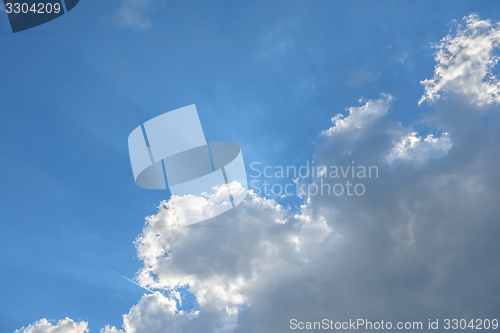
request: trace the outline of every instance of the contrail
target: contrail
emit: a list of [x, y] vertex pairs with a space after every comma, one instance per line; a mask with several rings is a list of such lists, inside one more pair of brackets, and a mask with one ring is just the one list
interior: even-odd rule
[[119, 276], [136, 285], [152, 293], [154, 293], [154, 291], [148, 288], [141, 285], [137, 282], [136, 281], [129, 278], [110, 268], [101, 263], [98, 262], [94, 260], [79, 252], [75, 251], [76, 253], [90, 261], [102, 267]]

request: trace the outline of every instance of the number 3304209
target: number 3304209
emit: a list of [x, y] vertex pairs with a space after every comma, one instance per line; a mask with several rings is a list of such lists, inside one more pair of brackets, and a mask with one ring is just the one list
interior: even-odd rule
[[58, 3], [35, 3], [31, 4], [25, 3], [6, 3], [6, 6], [5, 6], [7, 14], [11, 14], [12, 13], [17, 14], [21, 13], [25, 14], [29, 13], [42, 14], [59, 13], [61, 10], [61, 5]]

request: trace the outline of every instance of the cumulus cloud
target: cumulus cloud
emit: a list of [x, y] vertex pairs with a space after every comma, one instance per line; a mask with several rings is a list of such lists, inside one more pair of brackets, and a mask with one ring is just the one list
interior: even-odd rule
[[[137, 280], [149, 288], [168, 291], [187, 285], [200, 306], [187, 314], [174, 305], [174, 297], [158, 293], [145, 296], [124, 319], [125, 332], [160, 332], [154, 327], [171, 327], [173, 332], [197, 332], [204, 329], [211, 332], [289, 332], [289, 319], [307, 320], [363, 318], [374, 320], [424, 320], [428, 318], [494, 316], [499, 304], [498, 296], [490, 291], [499, 289], [500, 264], [495, 254], [500, 248], [495, 240], [500, 231], [496, 218], [500, 213], [497, 206], [499, 178], [494, 167], [500, 155], [486, 134], [473, 146], [451, 144], [452, 133], [444, 132], [439, 138], [429, 135], [423, 138], [396, 122], [391, 122], [384, 117], [390, 110], [391, 95], [384, 94], [378, 99], [370, 100], [360, 107], [351, 108], [348, 117], [337, 116], [332, 127], [323, 132], [314, 158], [323, 165], [348, 165], [354, 160], [379, 167], [382, 177], [374, 179], [362, 179], [367, 189], [363, 197], [320, 195], [310, 196], [299, 212], [292, 214], [273, 200], [258, 197], [253, 193], [235, 209], [196, 228], [181, 228], [174, 211], [198, 205], [197, 197], [177, 197], [161, 206], [158, 214], [149, 217], [142, 234], [135, 243], [144, 266]], [[461, 133], [480, 116], [472, 112], [467, 121], [453, 127]], [[148, 310], [146, 302], [166, 298], [170, 299]], [[386, 157], [392, 155], [406, 163], [395, 163]], [[492, 131], [484, 123], [481, 132]], [[322, 181], [335, 183], [339, 180], [326, 178]], [[436, 121], [435, 128], [447, 125]], [[155, 311], [162, 315], [148, 314]]]
[[[172, 317], [162, 316], [165, 322], [175, 322], [182, 317], [191, 316], [181, 332], [197, 332], [205, 328], [213, 332], [232, 332], [237, 326], [237, 321], [240, 313], [252, 305], [256, 293], [261, 292], [262, 286], [271, 282], [275, 283], [285, 276], [291, 275], [306, 262], [313, 259], [310, 255], [321, 247], [321, 243], [331, 232], [324, 219], [312, 217], [305, 207], [301, 214], [289, 216], [285, 209], [272, 200], [261, 198], [250, 192], [248, 198], [234, 209], [198, 227], [181, 228], [173, 212], [183, 207], [196, 205], [198, 198], [190, 196], [176, 197], [162, 205], [158, 214], [148, 218], [142, 234], [136, 241], [139, 256], [144, 262], [144, 267], [138, 275], [139, 282], [152, 288], [162, 290], [172, 290], [180, 286], [189, 286], [189, 290], [195, 295], [199, 306], [199, 311], [185, 314], [172, 309]], [[131, 319], [128, 327], [136, 327], [137, 321]], [[232, 193], [244, 190], [233, 185]]]
[[437, 52], [435, 58], [436, 64], [434, 77], [421, 82], [425, 87], [425, 93], [419, 101], [421, 103], [426, 100], [432, 101], [439, 97], [441, 92], [450, 92], [465, 95], [473, 103], [480, 105], [500, 102], [500, 82], [492, 73], [492, 69], [497, 64], [499, 57], [493, 53], [500, 46], [500, 27], [498, 23], [494, 24], [489, 20], [480, 20], [476, 14], [464, 18], [465, 27], [459, 26], [455, 35], [449, 35], [444, 38], [436, 46]]
[[346, 118], [343, 114], [338, 114], [331, 119], [333, 126], [321, 133], [330, 136], [342, 132], [349, 132], [353, 134], [360, 134], [366, 132], [363, 129], [387, 114], [392, 101], [394, 100], [393, 96], [386, 94], [382, 94], [382, 98], [380, 99], [368, 101], [365, 105], [358, 107], [352, 107], [348, 108], [349, 114]]
[[[332, 118], [333, 125], [320, 134], [325, 140], [321, 148], [340, 155], [350, 156], [353, 150], [359, 149], [358, 145], [368, 145], [376, 141], [379, 146], [383, 144], [393, 148], [386, 154], [387, 162], [406, 161], [421, 164], [430, 158], [437, 158], [446, 154], [451, 148], [453, 144], [449, 134], [445, 131], [439, 138], [429, 134], [423, 139], [418, 134], [410, 128], [405, 128], [401, 124], [385, 120], [384, 116], [388, 113], [394, 98], [391, 94], [382, 94], [380, 98], [367, 101], [363, 106], [347, 108], [350, 113], [346, 116], [338, 114]], [[380, 147], [369, 154], [380, 154]]]
[[34, 323], [15, 331], [15, 333], [85, 333], [89, 332], [87, 323], [82, 321], [83, 322], [76, 322], [71, 319], [67, 318], [58, 321], [57, 323], [53, 324], [44, 318]]
[[431, 133], [424, 139], [419, 136], [417, 132], [413, 132], [408, 135], [401, 138], [396, 144], [388, 156], [388, 162], [394, 162], [398, 160], [409, 161], [420, 164], [425, 163], [428, 158], [436, 157], [440, 157], [446, 154], [451, 148], [453, 144], [447, 132], [445, 132], [439, 137], [434, 137]]
[[104, 333], [123, 333], [123, 330], [117, 329], [116, 327], [107, 325], [99, 332]]

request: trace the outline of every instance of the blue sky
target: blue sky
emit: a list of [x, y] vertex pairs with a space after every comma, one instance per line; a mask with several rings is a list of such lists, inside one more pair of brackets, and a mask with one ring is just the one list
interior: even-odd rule
[[[482, 18], [500, 21], [500, 4], [494, 1], [229, 1], [147, 1], [144, 9], [136, 8], [151, 26], [125, 26], [116, 22], [116, 13], [125, 1], [82, 1], [69, 13], [51, 22], [24, 32], [11, 34], [7, 15], [0, 15], [1, 69], [0, 117], [2, 125], [0, 140], [0, 220], [1, 276], [0, 331], [10, 332], [44, 317], [58, 319], [66, 317], [88, 321], [92, 333], [107, 325], [121, 326], [122, 317], [140, 298], [144, 290], [103, 268], [96, 261], [132, 279], [141, 267], [133, 241], [142, 231], [145, 217], [156, 213], [159, 202], [165, 198], [165, 192], [142, 190], [135, 185], [128, 157], [127, 136], [135, 127], [163, 112], [196, 103], [207, 140], [235, 142], [241, 146], [246, 164], [256, 161], [273, 165], [300, 165], [311, 159], [319, 133], [331, 125], [330, 118], [356, 104], [360, 98], [373, 99], [388, 91], [395, 97], [388, 119], [410, 125], [431, 108], [426, 104], [417, 104], [424, 91], [420, 81], [433, 76], [435, 63], [432, 45], [450, 32], [451, 22], [475, 12]], [[281, 203], [294, 206], [302, 202], [296, 198], [285, 198]], [[430, 130], [417, 123], [415, 127], [427, 134]]]

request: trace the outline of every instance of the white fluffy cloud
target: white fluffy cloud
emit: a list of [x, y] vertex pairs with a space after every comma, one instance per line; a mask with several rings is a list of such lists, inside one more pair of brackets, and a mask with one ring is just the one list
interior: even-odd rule
[[[357, 144], [367, 144], [374, 139], [374, 133], [380, 140], [383, 135], [388, 139], [384, 142], [393, 146], [387, 155], [387, 161], [391, 163], [399, 161], [411, 162], [417, 164], [422, 164], [430, 158], [437, 158], [446, 154], [454, 146], [448, 132], [444, 132], [438, 138], [429, 133], [424, 139], [416, 132], [395, 123], [384, 120], [384, 116], [388, 113], [394, 98], [389, 94], [382, 94], [381, 98], [367, 101], [363, 106], [347, 108], [350, 113], [346, 116], [338, 114], [332, 118], [333, 126], [322, 132], [321, 136], [325, 139], [324, 144], [331, 153], [333, 148], [337, 154], [349, 156]], [[375, 153], [381, 152], [374, 149]]]
[[[481, 124], [479, 116], [472, 111], [467, 121], [454, 125], [460, 145], [452, 145], [453, 132], [422, 138], [409, 129], [382, 117], [390, 110], [391, 96], [384, 95], [379, 99], [367, 101], [362, 107], [351, 108], [348, 116], [335, 118], [333, 127], [323, 132], [314, 158], [323, 165], [349, 165], [352, 160], [380, 167], [381, 178], [366, 180], [367, 193], [362, 197], [311, 196], [297, 214], [290, 214], [275, 202], [252, 194], [234, 210], [196, 227], [180, 227], [177, 211], [193, 207], [203, 207], [207, 204], [194, 197], [177, 197], [163, 204], [158, 214], [151, 216], [136, 243], [139, 256], [145, 262], [137, 280], [147, 287], [167, 292], [179, 286], [189, 286], [200, 307], [191, 313], [180, 312], [174, 301], [175, 297], [157, 293], [145, 296], [124, 318], [124, 332], [161, 332], [156, 327], [170, 327], [173, 332], [288, 332], [290, 319], [309, 320], [363, 318], [374, 320], [424, 320], [446, 316], [494, 316], [499, 302], [498, 297], [490, 291], [499, 289], [500, 263], [496, 253], [500, 248], [495, 240], [500, 231], [496, 218], [500, 213], [497, 206], [499, 178], [494, 167], [498, 154], [487, 135], [478, 138], [478, 133], [487, 133], [489, 126], [484, 124], [475, 131], [462, 131], [475, 123]], [[476, 141], [474, 145], [462, 144], [463, 133]], [[436, 122], [433, 126], [440, 128], [448, 124]], [[397, 158], [406, 163], [394, 163]], [[325, 179], [334, 183], [338, 179]]]
[[370, 100], [365, 105], [358, 107], [354, 107], [348, 108], [349, 114], [346, 118], [343, 114], [338, 114], [331, 119], [333, 126], [323, 132], [322, 134], [331, 136], [337, 133], [343, 133], [348, 132], [352, 135], [357, 135], [365, 132], [365, 128], [383, 116], [386, 115], [389, 109], [390, 105], [394, 98], [388, 94], [382, 94], [382, 98], [377, 100]]
[[437, 63], [434, 78], [421, 81], [425, 88], [425, 92], [419, 103], [427, 100], [432, 101], [439, 97], [441, 92], [452, 92], [463, 95], [472, 102], [480, 105], [500, 102], [500, 81], [492, 73], [492, 69], [497, 64], [499, 57], [493, 53], [500, 46], [500, 25], [492, 23], [488, 20], [480, 20], [475, 14], [464, 18], [465, 27], [459, 27], [456, 35], [449, 35], [442, 39], [440, 43], [436, 45], [437, 51], [435, 59]]
[[[194, 214], [202, 219], [218, 196], [200, 198], [191, 196], [175, 197], [162, 204], [157, 214], [148, 217], [142, 233], [136, 240], [136, 247], [143, 266], [137, 277], [139, 283], [156, 292], [146, 295], [123, 316], [123, 328], [105, 327], [102, 333], [211, 332], [288, 332], [290, 319], [313, 321], [325, 318], [342, 321], [359, 318], [390, 321], [425, 321], [429, 318], [492, 318], [498, 315], [500, 282], [500, 226], [499, 222], [500, 176], [498, 172], [500, 157], [500, 120], [497, 112], [492, 112], [487, 123], [476, 110], [483, 104], [495, 104], [495, 95], [469, 89], [467, 85], [478, 77], [466, 71], [497, 61], [491, 52], [476, 65], [471, 52], [480, 45], [487, 47], [498, 31], [490, 22], [468, 17], [466, 30], [444, 39], [448, 55], [437, 57], [439, 76], [428, 82], [426, 98], [431, 99], [439, 92], [451, 92], [446, 102], [435, 106], [434, 115], [426, 118], [427, 132], [440, 135], [421, 134], [385, 117], [391, 110], [393, 97], [387, 94], [350, 109], [348, 116], [338, 115], [332, 119], [333, 125], [321, 133], [314, 157], [320, 165], [376, 165], [380, 177], [349, 180], [363, 183], [367, 192], [362, 196], [315, 195], [308, 198], [298, 213], [291, 213], [274, 201], [260, 197], [250, 192], [246, 200], [230, 211], [197, 225], [182, 227], [183, 215]], [[183, 311], [181, 287], [189, 288], [198, 305], [189, 311]], [[312, 184], [335, 184], [339, 178], [315, 178]], [[495, 83], [483, 75], [478, 83], [490, 87]], [[232, 184], [232, 192], [243, 191], [237, 184]], [[463, 98], [470, 100], [475, 107], [461, 103]], [[463, 75], [451, 75], [448, 70], [467, 73]], [[455, 105], [461, 105], [460, 113], [456, 112]]]
[[116, 327], [107, 325], [102, 330], [101, 328], [101, 333], [123, 333], [123, 330], [117, 329]]
[[398, 160], [411, 161], [411, 162], [421, 164], [426, 162], [428, 158], [436, 157], [441, 157], [449, 151], [453, 145], [448, 133], [444, 132], [440, 137], [434, 137], [431, 133], [424, 139], [418, 136], [418, 132], [412, 132], [408, 135], [403, 137], [397, 142], [388, 157], [389, 162], [394, 162]]
[[[305, 207], [301, 214], [289, 216], [285, 209], [272, 200], [267, 200], [250, 193], [249, 197], [235, 209], [212, 220], [193, 227], [181, 227], [175, 213], [182, 207], [204, 206], [198, 202], [199, 198], [190, 196], [177, 197], [163, 204], [158, 214], [149, 217], [142, 234], [137, 240], [138, 255], [144, 262], [144, 267], [138, 275], [138, 281], [144, 285], [154, 289], [171, 290], [179, 286], [189, 286], [189, 290], [196, 296], [200, 311], [189, 313], [179, 312], [172, 302], [171, 316], [161, 316], [165, 326], [182, 320], [186, 323], [181, 332], [198, 332], [204, 328], [214, 332], [231, 332], [236, 329], [239, 313], [252, 305], [256, 294], [262, 292], [262, 285], [278, 283], [282, 279], [295, 274], [296, 270], [310, 260], [314, 260], [313, 255], [320, 250], [322, 242], [330, 235], [331, 231], [324, 219], [312, 217]], [[132, 311], [125, 318], [127, 332], [143, 331], [156, 332], [151, 326], [144, 326], [143, 322], [133, 319], [141, 316], [131, 316]], [[232, 193], [238, 192], [237, 184], [233, 184]], [[140, 303], [135, 311], [142, 312]]]
[[85, 333], [89, 332], [87, 323], [82, 321], [83, 322], [74, 322], [72, 319], [66, 318], [61, 320], [54, 324], [50, 322], [46, 319], [42, 319], [34, 323], [15, 331], [15, 333]]

